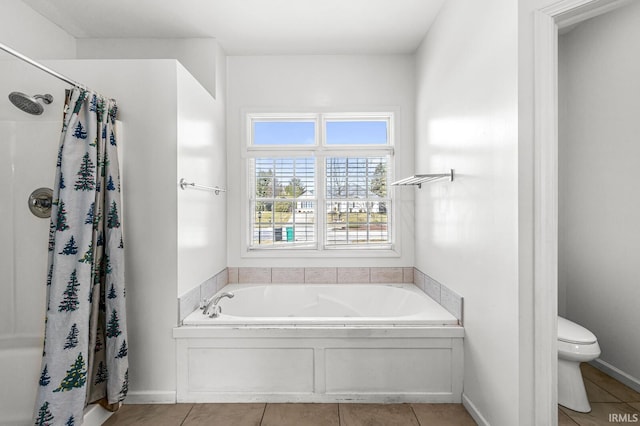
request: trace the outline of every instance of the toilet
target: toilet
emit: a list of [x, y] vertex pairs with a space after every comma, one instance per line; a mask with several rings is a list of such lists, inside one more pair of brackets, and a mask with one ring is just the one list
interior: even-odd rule
[[558, 403], [563, 406], [572, 410], [585, 413], [591, 411], [580, 369], [580, 363], [596, 359], [601, 352], [596, 336], [590, 331], [583, 327], [562, 317], [558, 317]]

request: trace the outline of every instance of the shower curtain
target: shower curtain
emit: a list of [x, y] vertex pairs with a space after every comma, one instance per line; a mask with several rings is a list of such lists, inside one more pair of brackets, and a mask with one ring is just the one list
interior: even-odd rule
[[128, 389], [128, 369], [124, 274], [124, 249], [119, 169], [115, 133], [116, 102], [79, 88], [73, 88], [65, 112], [58, 156], [49, 237], [49, 253], [44, 347], [40, 379], [34, 414], [34, 425], [78, 425], [82, 423], [84, 406], [96, 401], [113, 410], [118, 408]]

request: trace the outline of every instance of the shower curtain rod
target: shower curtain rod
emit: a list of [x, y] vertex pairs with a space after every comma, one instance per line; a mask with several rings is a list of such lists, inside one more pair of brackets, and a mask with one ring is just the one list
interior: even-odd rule
[[14, 56], [55, 77], [73, 86], [78, 87], [83, 89], [87, 89], [86, 87], [71, 79], [45, 66], [26, 56], [4, 44], [0, 43], [0, 49]]

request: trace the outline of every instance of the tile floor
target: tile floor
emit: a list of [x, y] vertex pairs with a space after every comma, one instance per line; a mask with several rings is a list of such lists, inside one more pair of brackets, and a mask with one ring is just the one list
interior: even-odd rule
[[[472, 426], [476, 424], [461, 404], [272, 404], [256, 403], [252, 404], [190, 404], [160, 405], [125, 405], [106, 422], [104, 426], [197, 426], [201, 425], [214, 426]], [[558, 426], [594, 426], [620, 424], [640, 424], [640, 394], [584, 362], [582, 368], [585, 385], [592, 408], [591, 413], [578, 413], [563, 407], [558, 408]], [[621, 421], [625, 413], [630, 421]], [[639, 421], [634, 421], [634, 414], [638, 415]]]
[[589, 426], [631, 424], [640, 424], [640, 393], [628, 387], [588, 364], [582, 363], [581, 368], [587, 394], [593, 410], [589, 413], [578, 413], [563, 407], [559, 407], [558, 414], [558, 426]]
[[125, 405], [106, 422], [103, 426], [125, 426], [129, 425], [144, 426], [198, 426], [202, 425], [213, 426], [472, 426], [476, 424], [461, 404], [274, 404], [255, 403], [251, 404], [186, 404], [164, 405]]

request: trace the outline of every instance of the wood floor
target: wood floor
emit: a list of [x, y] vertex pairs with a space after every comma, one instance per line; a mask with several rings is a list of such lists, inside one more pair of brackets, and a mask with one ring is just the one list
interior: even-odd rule
[[281, 426], [472, 426], [476, 424], [461, 404], [268, 404], [186, 404], [164, 405], [125, 405], [106, 422], [105, 426], [121, 425], [152, 426]]
[[[125, 405], [106, 422], [105, 426], [121, 425], [152, 426], [368, 426], [472, 426], [476, 424], [461, 404], [271, 404], [257, 403], [253, 404], [191, 404]], [[592, 408], [591, 413], [579, 413], [559, 406], [558, 415], [558, 426], [594, 426], [618, 424], [640, 424], [640, 394], [584, 362], [581, 367], [586, 389]]]
[[640, 425], [640, 393], [628, 387], [588, 364], [582, 363], [581, 368], [586, 390], [592, 409], [591, 413], [578, 413], [563, 407], [559, 407], [559, 426], [592, 426], [620, 424], [635, 424]]

